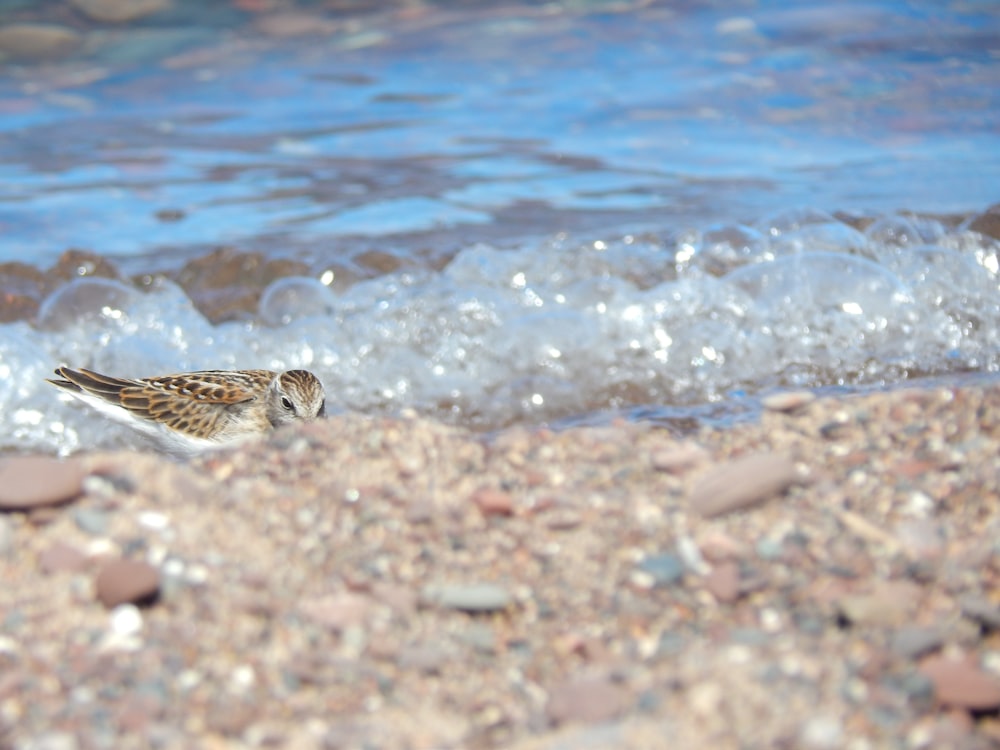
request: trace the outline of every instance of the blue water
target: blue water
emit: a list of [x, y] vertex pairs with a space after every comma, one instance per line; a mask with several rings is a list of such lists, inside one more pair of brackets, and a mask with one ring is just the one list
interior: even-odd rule
[[[333, 408], [391, 414], [405, 407], [479, 429], [623, 413], [645, 419], [740, 410], [746, 397], [773, 387], [858, 388], [898, 384], [919, 376], [995, 375], [1000, 369], [1000, 242], [969, 230], [970, 221], [1000, 199], [1000, 88], [997, 84], [1000, 7], [993, 3], [729, 3], [584, 2], [515, 6], [429, 5], [420, 13], [375, 12], [338, 20], [339, 31], [289, 40], [262, 36], [232, 7], [180, 1], [171, 14], [136, 24], [77, 58], [43, 65], [7, 63], [0, 77], [0, 257], [46, 268], [69, 246], [104, 254], [130, 275], [173, 270], [218, 245], [303, 260], [311, 275], [274, 283], [245, 321], [211, 322], [168, 280], [149, 291], [84, 279], [50, 296], [34, 318], [0, 326], [0, 448], [70, 451], [84, 445], [128, 445], [128, 439], [75, 405], [61, 403], [42, 379], [60, 362], [138, 376], [216, 367], [310, 367], [325, 381]], [[384, 268], [364, 260], [373, 250], [397, 261]]]
[[[50, 260], [68, 246], [85, 246], [110, 255], [154, 255], [161, 250], [233, 244], [249, 249], [336, 253], [339, 239], [426, 235], [458, 247], [475, 238], [503, 239], [565, 230], [606, 231], [753, 219], [789, 205], [862, 212], [905, 210], [947, 213], [978, 211], [997, 200], [1000, 181], [1000, 88], [996, 82], [1000, 16], [995, 5], [884, 2], [810, 3], [763, 2], [748, 6], [655, 4], [628, 12], [601, 12], [622, 3], [568, 4], [556, 13], [533, 6], [457, 11], [433, 9], [416, 21], [376, 15], [351, 33], [223, 49], [203, 64], [182, 68], [185, 35], [177, 32], [175, 54], [123, 65], [98, 58], [81, 63], [104, 71], [93, 84], [60, 87], [55, 73], [21, 71], [0, 83], [0, 95], [9, 102], [0, 124], [0, 259]], [[186, 219], [166, 224], [155, 216], [162, 209], [181, 209]], [[190, 46], [202, 49], [204, 29], [190, 28]], [[42, 90], [25, 95], [26, 80]]]

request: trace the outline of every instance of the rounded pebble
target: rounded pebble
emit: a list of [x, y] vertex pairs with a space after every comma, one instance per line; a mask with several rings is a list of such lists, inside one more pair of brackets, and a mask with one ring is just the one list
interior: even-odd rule
[[158, 570], [145, 562], [119, 559], [109, 562], [98, 572], [95, 582], [96, 597], [107, 607], [111, 608], [127, 603], [146, 603], [158, 594], [160, 585], [160, 576]]
[[72, 461], [64, 461], [44, 456], [21, 456], [0, 460], [0, 510], [27, 510], [58, 505], [71, 501], [81, 494], [84, 473], [79, 463]]
[[93, 536], [100, 536], [105, 534], [108, 528], [110, 521], [110, 516], [107, 511], [95, 508], [82, 507], [74, 509], [72, 516], [75, 524], [82, 531]]
[[142, 614], [136, 606], [130, 603], [126, 603], [114, 607], [111, 612], [110, 627], [112, 632], [117, 636], [123, 637], [136, 635], [141, 632], [143, 624], [143, 619]]

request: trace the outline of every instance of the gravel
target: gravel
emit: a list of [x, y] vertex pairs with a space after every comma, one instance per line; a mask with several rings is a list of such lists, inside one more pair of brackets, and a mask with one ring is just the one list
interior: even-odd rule
[[[89, 454], [44, 466], [68, 465], [67, 482], [55, 487], [41, 464], [14, 466], [20, 486], [0, 518], [7, 553], [0, 556], [0, 742], [16, 747], [364, 747], [545, 749], [587, 747], [698, 747], [916, 748], [994, 746], [1000, 734], [1000, 556], [1000, 387], [930, 388], [854, 397], [776, 400], [757, 423], [678, 436], [652, 425], [626, 423], [555, 431], [512, 427], [488, 438], [426, 420], [339, 416], [257, 443], [179, 463], [148, 453]], [[754, 493], [713, 506], [737, 479]]]

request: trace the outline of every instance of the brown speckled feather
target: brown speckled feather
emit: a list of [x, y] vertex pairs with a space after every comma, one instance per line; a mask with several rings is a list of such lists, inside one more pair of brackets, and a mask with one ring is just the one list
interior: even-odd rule
[[316, 376], [307, 371], [297, 370], [280, 373], [268, 370], [203, 371], [149, 378], [125, 379], [104, 375], [90, 370], [61, 367], [55, 371], [61, 379], [50, 382], [84, 399], [98, 399], [111, 406], [120, 407], [128, 414], [140, 420], [161, 425], [191, 440], [223, 442], [269, 431], [272, 427], [297, 420], [309, 420], [323, 415], [325, 410], [323, 388]]

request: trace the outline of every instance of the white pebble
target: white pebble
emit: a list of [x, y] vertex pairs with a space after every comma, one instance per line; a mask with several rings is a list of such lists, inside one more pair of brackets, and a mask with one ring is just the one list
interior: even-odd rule
[[110, 627], [115, 636], [125, 637], [138, 634], [142, 630], [143, 624], [143, 618], [141, 612], [134, 604], [127, 603], [116, 606], [111, 612], [110, 617]]
[[138, 518], [139, 524], [152, 530], [160, 531], [166, 529], [170, 524], [170, 519], [165, 514], [153, 511], [144, 511], [139, 514]]
[[256, 683], [256, 674], [252, 666], [244, 664], [233, 670], [231, 677], [231, 684], [234, 689], [241, 692], [250, 688]]
[[830, 716], [817, 716], [808, 720], [802, 729], [801, 734], [802, 747], [812, 750], [833, 750], [843, 746], [843, 729], [840, 721]]

